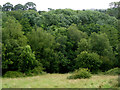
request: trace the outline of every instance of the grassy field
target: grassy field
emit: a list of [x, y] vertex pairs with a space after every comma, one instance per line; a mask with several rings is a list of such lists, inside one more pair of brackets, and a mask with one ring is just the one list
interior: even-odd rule
[[94, 75], [89, 79], [75, 79], [71, 80], [67, 79], [67, 76], [71, 75], [69, 74], [45, 74], [47, 75], [35, 76], [31, 77], [15, 78], [3, 78], [2, 81], [2, 87], [5, 88], [112, 88], [117, 86], [118, 80], [117, 82], [118, 76], [114, 76], [100, 75]]
[[0, 76], [0, 90], [2, 89], [2, 78]]

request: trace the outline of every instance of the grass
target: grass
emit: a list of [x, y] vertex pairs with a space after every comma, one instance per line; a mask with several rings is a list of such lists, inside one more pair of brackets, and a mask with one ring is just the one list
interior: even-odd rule
[[112, 88], [117, 87], [117, 82], [118, 84], [117, 80], [118, 76], [116, 75], [117, 76], [103, 75], [94, 75], [89, 79], [74, 79], [70, 80], [66, 78], [72, 74], [45, 74], [47, 75], [36, 76], [30, 77], [14, 78], [3, 78], [2, 81], [2, 87], [5, 88]]
[[0, 90], [2, 89], [2, 78], [0, 76]]

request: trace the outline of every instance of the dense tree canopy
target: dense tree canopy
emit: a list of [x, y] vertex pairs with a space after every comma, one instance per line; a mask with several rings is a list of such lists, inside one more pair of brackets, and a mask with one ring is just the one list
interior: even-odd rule
[[24, 73], [34, 70], [37, 68], [44, 68], [44, 71], [51, 73], [65, 73], [73, 71], [79, 68], [89, 68], [91, 72], [95, 73], [98, 71], [105, 71], [114, 67], [120, 67], [119, 63], [120, 59], [120, 30], [118, 25], [120, 21], [119, 19], [119, 15], [114, 15], [113, 11], [119, 8], [119, 3], [112, 3], [113, 7], [103, 12], [99, 10], [92, 11], [90, 10], [80, 10], [62, 9], [58, 9], [54, 10], [49, 8], [49, 11], [39, 11], [37, 12], [36, 8], [36, 4], [32, 2], [29, 2], [24, 5], [18, 4], [14, 6], [9, 3], [4, 4], [2, 8], [3, 12], [2, 13], [3, 18], [0, 22], [2, 21], [2, 56], [2, 60], [3, 73], [10, 71], [20, 71]]

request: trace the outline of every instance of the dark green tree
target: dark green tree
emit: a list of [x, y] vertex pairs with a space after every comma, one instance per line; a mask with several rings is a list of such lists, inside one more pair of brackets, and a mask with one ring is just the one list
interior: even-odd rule
[[24, 10], [24, 6], [22, 4], [18, 4], [14, 6], [14, 10]]
[[89, 70], [95, 73], [100, 70], [100, 65], [101, 67], [102, 61], [100, 59], [99, 55], [95, 53], [90, 53], [86, 51], [81, 52], [78, 56], [77, 54], [77, 56], [76, 60], [75, 58], [76, 62], [76, 67], [79, 68], [86, 68], [91, 69]]
[[109, 5], [110, 7], [107, 11], [108, 14], [112, 16], [114, 16], [119, 19], [120, 19], [120, 1], [116, 2], [111, 2]]
[[[113, 52], [112, 51], [112, 47], [110, 45], [109, 40], [106, 34], [102, 33], [101, 34], [93, 33], [92, 33], [89, 39], [89, 40], [91, 51], [98, 53], [100, 56], [105, 55], [109, 55], [107, 54]], [[105, 51], [106, 53], [106, 54], [104, 53]]]
[[58, 61], [57, 56], [54, 50], [57, 46], [55, 41], [54, 36], [51, 35], [51, 34], [44, 31], [40, 28], [38, 28], [37, 31], [33, 30], [32, 32], [27, 35], [29, 42], [30, 45], [32, 49], [35, 53], [36, 57], [37, 60], [42, 63], [44, 68], [45, 68], [46, 71], [51, 73], [52, 72], [58, 72], [59, 70], [57, 66], [58, 66]]
[[4, 4], [2, 8], [3, 11], [9, 11], [13, 10], [13, 5], [10, 3], [8, 2]]
[[100, 32], [105, 33], [107, 36], [109, 40], [110, 44], [113, 48], [114, 52], [115, 51], [118, 43], [118, 30], [112, 26], [108, 25], [104, 25], [100, 27]]
[[0, 4], [0, 11], [2, 11], [2, 6]]
[[24, 9], [27, 10], [35, 10], [36, 12], [36, 4], [32, 2], [28, 2], [24, 5]]
[[13, 16], [16, 20], [20, 21], [23, 17], [24, 11], [19, 10], [15, 11], [6, 12], [9, 16]]
[[24, 47], [21, 47], [17, 49], [16, 49], [15, 53], [16, 51], [15, 55], [19, 57], [15, 58], [17, 59], [18, 65], [18, 70], [22, 72], [29, 72], [29, 71], [34, 69], [34, 68], [39, 66], [41, 64], [36, 60], [35, 55], [32, 51], [30, 46], [28, 45]]
[[78, 42], [83, 38], [87, 38], [87, 34], [86, 33], [79, 30], [78, 29], [76, 25], [74, 24], [72, 24], [68, 29], [68, 37], [72, 40], [76, 42]]
[[87, 39], [84, 38], [79, 41], [81, 42], [78, 42], [78, 47], [76, 51], [77, 54], [79, 54], [83, 51], [89, 51], [90, 47], [90, 46]]
[[[98, 56], [99, 54], [103, 63], [102, 64], [101, 70], [102, 69], [103, 70], [107, 70], [111, 68], [116, 64], [114, 63], [117, 63], [115, 56], [113, 52], [112, 47], [110, 44], [109, 40], [106, 34], [104, 33], [99, 34], [93, 33], [92, 33], [89, 39], [90, 48], [91, 52], [94, 52], [98, 54]], [[103, 68], [106, 67], [108, 68]], [[108, 59], [105, 59], [106, 58]]]
[[32, 27], [31, 26], [28, 19], [27, 18], [22, 18], [20, 21], [21, 26], [22, 24], [22, 30], [26, 36], [27, 33], [32, 31]]
[[25, 11], [23, 15], [23, 18], [27, 18], [28, 19], [31, 26], [34, 26], [36, 23], [35, 18], [39, 16], [39, 13], [33, 10], [27, 10], [29, 11]]
[[18, 67], [17, 64], [18, 66], [17, 62], [18, 64], [17, 57], [19, 57], [15, 55], [15, 50], [20, 47], [23, 47], [27, 45], [27, 39], [23, 34], [22, 30], [22, 26], [20, 24], [16, 19], [15, 21], [15, 18], [8, 16], [4, 14], [3, 21], [2, 35], [3, 45], [2, 53], [3, 51], [2, 55], [3, 57], [2, 62], [3, 68], [3, 72], [7, 70], [18, 70]]

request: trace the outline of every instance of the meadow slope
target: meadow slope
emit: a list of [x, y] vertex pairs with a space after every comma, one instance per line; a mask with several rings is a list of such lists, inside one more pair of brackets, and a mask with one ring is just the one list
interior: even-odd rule
[[45, 74], [47, 75], [35, 76], [31, 77], [15, 78], [3, 78], [2, 81], [2, 87], [5, 88], [112, 88], [117, 87], [118, 81], [117, 82], [118, 76], [114, 76], [102, 75], [94, 75], [89, 79], [73, 79], [71, 80], [67, 79], [67, 76], [70, 76], [70, 74]]

